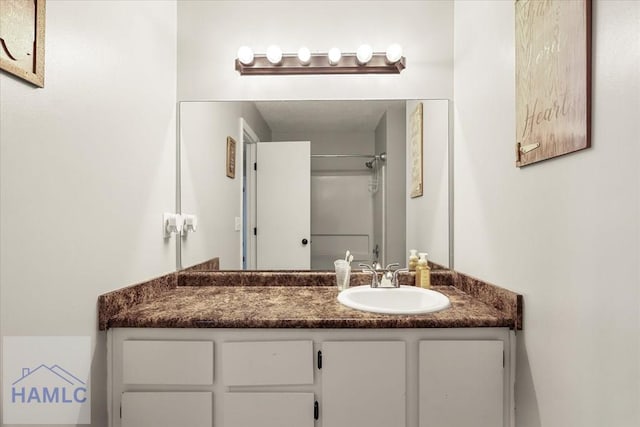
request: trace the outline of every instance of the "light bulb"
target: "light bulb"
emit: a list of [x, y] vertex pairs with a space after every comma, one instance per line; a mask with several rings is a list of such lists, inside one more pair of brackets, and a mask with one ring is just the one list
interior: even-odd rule
[[311, 57], [311, 53], [309, 49], [305, 47], [301, 47], [298, 52], [298, 56], [299, 62], [303, 65], [309, 65], [310, 63]]
[[363, 65], [367, 64], [372, 58], [373, 54], [373, 50], [371, 46], [367, 44], [362, 44], [364, 45], [359, 46], [356, 52], [356, 57], [358, 64]]
[[253, 51], [250, 47], [246, 46], [241, 46], [243, 47], [240, 47], [237, 53], [238, 60], [244, 65], [248, 65], [252, 64], [254, 59], [254, 55]]
[[337, 65], [339, 62], [341, 58], [341, 53], [340, 49], [334, 47], [329, 50], [328, 55], [329, 64], [332, 65]]
[[401, 60], [402, 56], [402, 46], [394, 43], [390, 45], [387, 49], [386, 53], [386, 57], [387, 61], [391, 64], [393, 64]]
[[269, 62], [275, 65], [280, 64], [280, 63], [282, 59], [282, 51], [279, 46], [274, 45], [272, 45], [267, 48], [266, 55]]

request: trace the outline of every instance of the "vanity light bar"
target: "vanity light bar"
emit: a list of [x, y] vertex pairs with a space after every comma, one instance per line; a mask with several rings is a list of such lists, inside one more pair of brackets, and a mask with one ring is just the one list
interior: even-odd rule
[[285, 75], [318, 74], [399, 74], [406, 66], [406, 59], [402, 56], [395, 62], [389, 63], [386, 53], [373, 53], [371, 59], [365, 64], [359, 63], [355, 53], [342, 54], [334, 66], [329, 61], [327, 54], [315, 53], [310, 56], [308, 64], [304, 64], [295, 53], [282, 55], [280, 62], [275, 64], [271, 62], [266, 55], [255, 55], [251, 63], [245, 64], [236, 57], [235, 68], [241, 75]]

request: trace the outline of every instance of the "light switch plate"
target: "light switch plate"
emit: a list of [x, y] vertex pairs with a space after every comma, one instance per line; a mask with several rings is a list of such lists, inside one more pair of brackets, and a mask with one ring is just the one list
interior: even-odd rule
[[241, 221], [241, 217], [235, 217], [235, 231], [240, 231], [241, 229], [241, 225], [242, 225]]

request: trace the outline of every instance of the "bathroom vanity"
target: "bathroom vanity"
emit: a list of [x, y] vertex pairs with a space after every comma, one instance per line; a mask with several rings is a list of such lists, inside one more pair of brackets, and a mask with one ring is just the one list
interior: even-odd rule
[[[521, 327], [521, 296], [448, 270], [433, 272], [433, 288], [449, 297], [452, 307], [440, 312], [418, 315], [386, 315], [355, 310], [339, 305], [332, 272], [215, 272], [197, 273], [181, 272], [100, 296], [100, 329], [107, 329], [109, 406], [111, 427], [181, 426], [260, 427], [402, 427], [472, 425], [481, 427], [514, 426], [515, 331]], [[369, 276], [356, 272], [351, 285], [365, 284]], [[407, 284], [413, 279], [408, 273], [400, 278]]]

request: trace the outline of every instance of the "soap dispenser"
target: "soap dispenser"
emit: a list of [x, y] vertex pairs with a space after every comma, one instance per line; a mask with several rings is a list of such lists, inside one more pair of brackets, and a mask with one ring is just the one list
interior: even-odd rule
[[428, 253], [419, 253], [419, 260], [416, 269], [416, 286], [418, 286], [427, 289], [431, 287], [430, 278], [430, 269], [427, 258]]
[[417, 250], [415, 249], [411, 249], [410, 251], [410, 255], [408, 261], [408, 265], [409, 271], [415, 271], [418, 263], [419, 258], [417, 254]]

